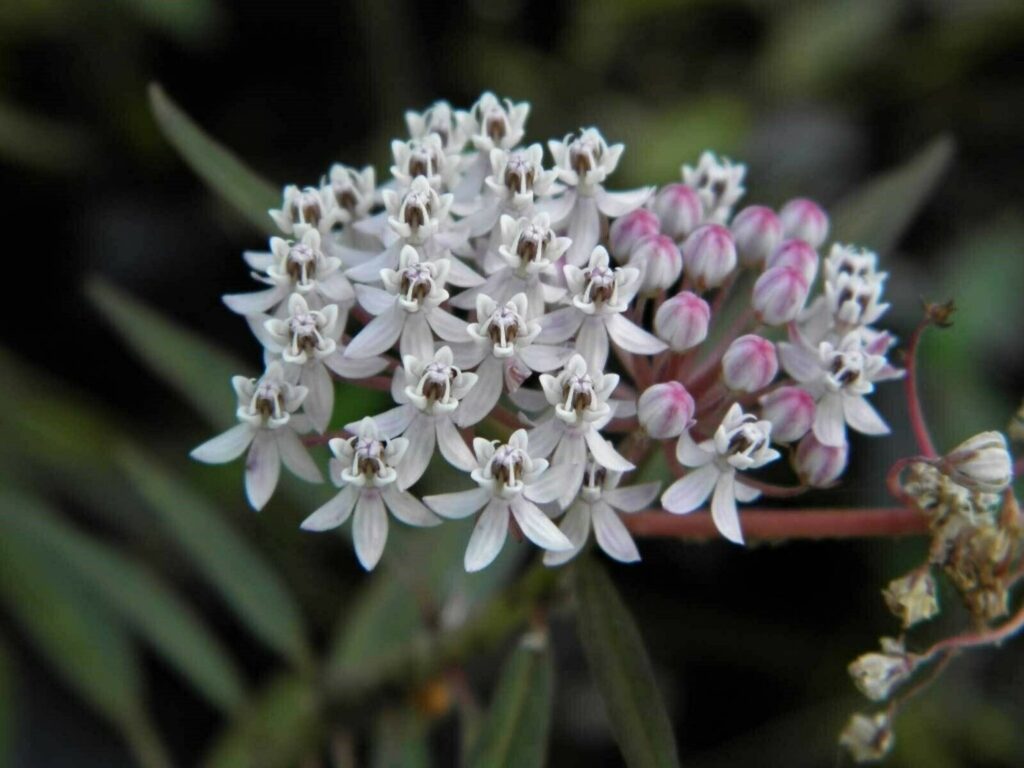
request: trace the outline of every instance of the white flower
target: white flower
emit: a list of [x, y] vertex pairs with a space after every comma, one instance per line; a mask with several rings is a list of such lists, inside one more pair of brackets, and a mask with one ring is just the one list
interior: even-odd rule
[[470, 235], [476, 237], [485, 235], [491, 232], [503, 214], [509, 214], [514, 216], [527, 215], [533, 211], [535, 197], [544, 197], [552, 193], [557, 174], [554, 170], [545, 171], [542, 164], [544, 150], [540, 144], [533, 144], [527, 148], [514, 151], [492, 149], [490, 153], [491, 174], [484, 179], [487, 195], [462, 222], [469, 230]]
[[607, 362], [610, 338], [623, 351], [650, 356], [668, 349], [665, 343], [623, 316], [640, 287], [640, 271], [632, 267], [611, 268], [608, 254], [603, 246], [597, 246], [592, 253], [586, 268], [581, 269], [570, 264], [563, 268], [572, 306], [550, 313], [542, 319], [541, 342], [560, 343], [576, 335], [576, 348], [592, 369], [602, 370]]
[[704, 221], [723, 225], [728, 219], [733, 206], [742, 196], [745, 191], [743, 184], [746, 168], [744, 164], [734, 164], [727, 158], [717, 158], [713, 153], [706, 151], [701, 155], [698, 165], [694, 168], [686, 165], [681, 168], [683, 183], [697, 190], [704, 207]]
[[550, 140], [548, 145], [555, 162], [558, 178], [567, 188], [563, 194], [545, 206], [556, 226], [565, 226], [572, 245], [566, 255], [567, 263], [579, 266], [586, 261], [601, 237], [601, 214], [613, 218], [622, 216], [640, 207], [655, 192], [652, 186], [624, 192], [607, 192], [602, 185], [616, 167], [624, 148], [622, 144], [608, 145], [597, 129], [588, 127], [577, 136], [569, 134], [561, 141]]
[[308, 225], [297, 225], [294, 230], [300, 239], [296, 242], [277, 237], [270, 238], [270, 253], [247, 253], [246, 259], [257, 271], [252, 277], [272, 287], [253, 293], [224, 295], [223, 302], [233, 311], [246, 317], [265, 313], [272, 313], [293, 292], [302, 294], [312, 307], [320, 308], [330, 303], [336, 303], [347, 312], [355, 297], [353, 287], [341, 271], [342, 263], [340, 258], [326, 255], [321, 248], [321, 236], [318, 230]]
[[574, 546], [536, 504], [549, 503], [559, 492], [566, 472], [548, 468], [547, 460], [531, 457], [527, 432], [521, 429], [513, 433], [506, 445], [477, 438], [472, 443], [477, 465], [470, 474], [479, 487], [473, 490], [424, 497], [424, 503], [441, 516], [456, 519], [472, 515], [482, 508], [465, 554], [464, 565], [468, 572], [479, 571], [492, 562], [501, 550], [507, 536], [510, 516], [516, 521], [519, 531], [538, 546], [551, 551], [570, 551]]
[[[432, 456], [436, 445], [446, 460], [457, 468], [468, 471], [474, 466], [473, 454], [457, 431], [455, 421], [462, 400], [477, 382], [477, 374], [462, 371], [453, 364], [453, 354], [449, 347], [444, 346], [429, 356], [406, 355], [403, 359], [404, 368], [396, 370], [392, 392], [398, 406], [376, 417], [376, 422], [382, 433], [389, 437], [402, 435], [408, 439], [409, 447], [399, 472], [398, 485], [406, 489], [421, 478]], [[348, 424], [345, 428], [353, 432], [356, 424]]]
[[1013, 481], [1013, 469], [1005, 435], [995, 431], [987, 431], [974, 436], [958, 446], [944, 458], [944, 466], [954, 481], [963, 486], [989, 493], [1000, 493]]
[[573, 544], [573, 549], [566, 552], [549, 552], [544, 555], [544, 563], [550, 566], [559, 565], [575, 557], [582, 549], [586, 542], [592, 526], [598, 544], [604, 552], [617, 561], [626, 563], [640, 561], [640, 556], [635, 543], [626, 527], [619, 518], [619, 513], [633, 513], [647, 508], [658, 495], [661, 483], [655, 482], [627, 487], [618, 487], [622, 473], [610, 472], [591, 459], [587, 464], [579, 497], [568, 509], [560, 528]]
[[736, 473], [760, 467], [779, 458], [780, 453], [770, 447], [771, 423], [767, 421], [757, 421], [753, 414], [744, 414], [739, 403], [733, 403], [712, 438], [696, 444], [687, 431], [680, 436], [676, 451], [678, 461], [693, 470], [672, 484], [661, 497], [662, 506], [668, 511], [677, 514], [684, 514], [699, 508], [713, 494], [711, 509], [712, 517], [719, 532], [726, 538], [736, 543], [743, 543], [736, 502], [748, 502], [758, 498], [759, 492], [737, 480]]
[[334, 164], [330, 169], [322, 191], [328, 191], [332, 195], [336, 204], [337, 218], [346, 225], [366, 218], [372, 209], [376, 198], [376, 178], [373, 166], [367, 166], [360, 170], [341, 164]]
[[781, 342], [779, 346], [779, 356], [786, 371], [806, 388], [816, 398], [816, 410], [812, 429], [815, 436], [824, 445], [836, 447], [846, 442], [846, 426], [868, 435], [889, 434], [889, 427], [864, 397], [874, 391], [874, 382], [900, 377], [903, 373], [890, 366], [883, 355], [873, 354], [860, 333], [852, 332], [845, 336], [837, 347], [826, 340], [820, 343], [816, 352], [801, 344]]
[[439, 195], [425, 176], [419, 176], [412, 180], [407, 191], [402, 195], [393, 190], [383, 190], [382, 196], [388, 215], [388, 223], [392, 230], [405, 242], [411, 244], [422, 244], [439, 232], [449, 213], [452, 201], [451, 194]]
[[396, 485], [398, 474], [396, 469], [402, 462], [409, 446], [405, 438], [384, 439], [373, 419], [368, 416], [360, 422], [356, 436], [346, 440], [339, 438], [331, 439], [329, 446], [335, 457], [330, 463], [332, 480], [342, 491], [308, 517], [300, 526], [305, 530], [322, 531], [338, 527], [346, 521], [354, 509], [353, 536], [357, 559], [368, 572], [374, 568], [382, 555], [388, 532], [387, 510], [405, 524], [420, 527], [439, 525], [441, 521], [413, 496]]
[[800, 336], [810, 345], [825, 340], [835, 343], [852, 331], [860, 329], [865, 336], [870, 336], [869, 330], [864, 327], [876, 322], [888, 309], [890, 305], [881, 301], [887, 273], [877, 271], [877, 256], [874, 252], [848, 245], [834, 244], [824, 263], [824, 294], [799, 315]]
[[438, 306], [448, 299], [449, 293], [444, 287], [448, 276], [451, 262], [447, 259], [423, 262], [414, 248], [407, 246], [402, 249], [397, 270], [385, 269], [380, 270], [384, 290], [362, 284], [357, 287], [357, 296], [360, 303], [374, 318], [352, 340], [345, 351], [345, 357], [359, 358], [377, 355], [389, 349], [398, 341], [401, 355], [431, 356], [433, 349], [433, 332], [446, 341], [465, 341], [467, 337], [465, 322], [455, 317]]
[[442, 100], [436, 102], [421, 113], [406, 111], [405, 118], [410, 136], [414, 139], [423, 139], [431, 134], [439, 137], [446, 153], [450, 155], [458, 155], [466, 144], [466, 137], [458, 123], [456, 116], [448, 102]]
[[292, 473], [309, 482], [322, 482], [322, 475], [296, 433], [308, 431], [303, 415], [294, 415], [307, 396], [307, 388], [287, 383], [280, 363], [271, 363], [259, 381], [240, 376], [233, 377], [232, 384], [238, 399], [237, 417], [240, 423], [194, 449], [190, 454], [194, 459], [210, 464], [225, 463], [238, 457], [248, 448], [245, 475], [245, 484], [248, 500], [255, 510], [263, 509], [276, 487], [282, 460]]
[[525, 133], [525, 123], [530, 111], [530, 104], [526, 102], [514, 103], [509, 99], [505, 99], [504, 103], [490, 92], [484, 92], [468, 112], [459, 112], [456, 116], [463, 131], [469, 138], [475, 148], [485, 155], [495, 148], [510, 149], [518, 145]]
[[450, 161], [439, 135], [431, 133], [420, 138], [414, 138], [407, 141], [394, 140], [391, 145], [394, 162], [390, 170], [400, 189], [408, 189], [417, 177], [424, 177], [432, 188], [440, 192], [451, 187], [457, 179], [458, 170], [454, 159]]
[[284, 188], [282, 207], [268, 211], [271, 217], [284, 234], [300, 235], [297, 226], [306, 225], [316, 228], [324, 236], [329, 235], [332, 229], [343, 221], [332, 194], [328, 194], [329, 190], [308, 187], [301, 189], [293, 184]]
[[503, 384], [511, 392], [515, 391], [532, 372], [547, 372], [560, 367], [569, 353], [566, 349], [533, 343], [541, 331], [540, 322], [528, 320], [527, 299], [525, 293], [518, 293], [502, 306], [484, 294], [478, 294], [476, 305], [477, 322], [466, 326], [471, 342], [456, 346], [456, 354], [463, 367], [475, 367], [479, 378], [476, 385], [465, 398], [457, 422], [461, 426], [478, 423], [493, 409], [500, 396]]

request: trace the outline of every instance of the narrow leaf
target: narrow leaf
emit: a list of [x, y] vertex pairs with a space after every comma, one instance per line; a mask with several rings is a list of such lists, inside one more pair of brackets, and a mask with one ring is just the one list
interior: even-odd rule
[[933, 192], [950, 163], [955, 143], [947, 136], [940, 136], [904, 164], [879, 176], [837, 204], [833, 214], [833, 241], [862, 245], [882, 253], [890, 252]]
[[224, 427], [234, 423], [235, 397], [230, 382], [232, 376], [248, 369], [224, 351], [202, 339], [199, 335], [185, 329], [105, 280], [97, 277], [87, 281], [86, 294], [112, 328], [153, 373], [176, 390], [215, 426]]
[[601, 568], [589, 558], [583, 558], [574, 567], [579, 636], [595, 682], [604, 702], [613, 733], [629, 768], [671, 768], [679, 765], [676, 746], [671, 724], [655, 680], [651, 664], [638, 629], [612, 582]]
[[544, 766], [553, 708], [553, 664], [547, 636], [532, 632], [524, 638], [505, 664], [489, 710], [480, 731], [475, 752], [468, 764], [475, 768], [527, 768]]
[[208, 581], [218, 590], [231, 610], [265, 643], [296, 663], [304, 663], [309, 656], [305, 632], [298, 606], [284, 584], [263, 557], [226, 524], [219, 513], [180, 478], [176, 477], [135, 448], [124, 448], [117, 453], [116, 460], [153, 511], [166, 531], [189, 556]]
[[338, 670], [354, 667], [372, 658], [382, 656], [406, 644], [424, 625], [414, 591], [391, 571], [385, 571], [364, 585], [352, 605], [346, 607], [336, 634], [336, 640], [328, 660], [328, 668]]
[[149, 88], [150, 107], [160, 130], [194, 172], [214, 191], [220, 195], [258, 229], [267, 234], [275, 233], [267, 211], [279, 204], [280, 196], [276, 188], [245, 165], [237, 156], [210, 137], [172, 101], [158, 84], [152, 83]]
[[243, 692], [241, 678], [230, 656], [188, 605], [157, 579], [148, 568], [123, 556], [115, 550], [75, 530], [43, 507], [5, 494], [0, 500], [0, 530], [30, 537], [54, 560], [63, 561], [71, 572], [129, 625], [142, 635], [167, 661], [193, 683], [212, 704], [226, 710], [232, 709], [241, 701]]

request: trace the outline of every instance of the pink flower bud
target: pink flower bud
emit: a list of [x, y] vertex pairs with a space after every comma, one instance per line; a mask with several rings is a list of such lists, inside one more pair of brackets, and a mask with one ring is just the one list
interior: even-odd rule
[[612, 255], [621, 263], [626, 261], [635, 245], [645, 237], [659, 234], [660, 228], [658, 217], [652, 212], [644, 208], [639, 208], [613, 221], [609, 231], [609, 244]]
[[808, 285], [813, 284], [818, 268], [819, 258], [815, 249], [808, 243], [800, 239], [786, 239], [768, 257], [765, 264], [766, 269], [777, 267], [788, 267], [796, 269], [802, 273]]
[[706, 301], [691, 292], [683, 291], [663, 303], [656, 312], [654, 321], [655, 333], [675, 351], [682, 352], [700, 344], [707, 336], [710, 319], [710, 308]]
[[665, 186], [657, 194], [653, 203], [653, 210], [660, 221], [661, 231], [676, 240], [682, 240], [700, 225], [703, 217], [703, 206], [698, 192], [688, 185], [676, 183]]
[[778, 361], [774, 344], [770, 341], [754, 334], [748, 334], [733, 340], [722, 359], [722, 366], [725, 383], [730, 389], [750, 392], [754, 392], [764, 388], [774, 379], [778, 371]]
[[809, 431], [799, 443], [793, 459], [794, 467], [802, 482], [813, 487], [826, 487], [832, 484], [841, 476], [847, 464], [848, 454], [848, 443], [837, 446], [826, 446], [816, 439], [813, 433]]
[[667, 235], [650, 235], [640, 240], [632, 250], [628, 265], [641, 271], [640, 293], [649, 294], [668, 289], [679, 277], [682, 271], [682, 256], [675, 242]]
[[754, 286], [752, 296], [752, 305], [759, 320], [769, 325], [782, 325], [795, 319], [805, 304], [809, 293], [809, 286], [803, 274], [793, 267], [778, 266], [767, 270], [759, 277]]
[[730, 228], [735, 241], [741, 264], [748, 267], [759, 267], [782, 241], [783, 229], [781, 220], [771, 209], [764, 206], [750, 206], [739, 212], [733, 220]]
[[827, 215], [821, 207], [809, 199], [797, 198], [786, 203], [779, 215], [782, 222], [785, 237], [804, 240], [814, 248], [820, 247], [826, 240], [829, 229], [829, 220]]
[[794, 386], [779, 387], [759, 400], [762, 407], [762, 418], [772, 422], [772, 439], [784, 443], [800, 440], [811, 428], [815, 412], [815, 401], [812, 395], [804, 389]]
[[699, 290], [720, 286], [736, 266], [737, 260], [736, 248], [731, 233], [725, 227], [715, 224], [710, 224], [699, 227], [687, 238], [683, 245], [684, 265], [687, 275], [696, 285]]
[[693, 398], [682, 384], [676, 381], [670, 381], [653, 385], [643, 392], [638, 401], [638, 418], [641, 425], [650, 436], [657, 439], [665, 439], [677, 437], [690, 426], [693, 420], [695, 405]]

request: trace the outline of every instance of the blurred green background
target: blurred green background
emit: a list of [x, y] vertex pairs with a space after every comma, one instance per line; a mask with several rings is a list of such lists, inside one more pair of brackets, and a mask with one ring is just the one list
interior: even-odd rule
[[[370, 579], [358, 569], [345, 536], [300, 536], [297, 523], [331, 491], [287, 482], [261, 516], [245, 508], [238, 464], [216, 469], [191, 465], [186, 451], [232, 421], [231, 373], [257, 373], [260, 352], [242, 322], [222, 308], [219, 295], [250, 288], [240, 251], [263, 246], [261, 234], [204, 188], [162, 139], [149, 113], [145, 86], [156, 80], [205, 128], [275, 183], [314, 183], [333, 161], [388, 167], [388, 139], [404, 134], [403, 112], [442, 98], [467, 107], [484, 88], [533, 104], [526, 136], [540, 142], [589, 124], [628, 146], [613, 187], [670, 181], [706, 147], [748, 163], [748, 199], [775, 206], [800, 193], [829, 206], [944, 135], [955, 142], [954, 156], [932, 195], [895, 242], [874, 243], [889, 274], [890, 326], [904, 338], [918, 317], [920, 298], [955, 298], [961, 309], [951, 330], [926, 337], [922, 382], [928, 414], [941, 447], [1008, 421], [1024, 393], [1021, 289], [1024, 285], [1024, 3], [977, 0], [738, 2], [472, 0], [454, 3], [172, 0], [26, 0], [0, 3], [0, 165], [7, 229], [0, 422], [0, 766], [299, 765], [452, 765], [490, 697], [507, 643], [455, 671], [445, 687], [333, 712], [321, 697], [325, 677], [479, 612], [519, 567], [525, 553], [513, 548], [483, 577], [460, 574], [468, 523], [392, 537], [382, 569]], [[686, 766], [833, 765], [837, 729], [861, 702], [844, 671], [848, 661], [896, 630], [878, 589], [921, 559], [923, 542], [803, 543], [757, 549], [644, 541], [642, 566], [609, 568], [647, 640]], [[899, 720], [893, 766], [1016, 766], [1024, 762], [1024, 655], [1019, 642], [963, 659]], [[555, 710], [549, 764], [621, 765], [568, 617], [553, 615]], [[883, 503], [882, 474], [893, 458], [912, 452], [897, 385], [879, 399], [898, 436], [854, 443], [854, 464], [843, 486], [808, 503]], [[347, 396], [337, 421], [381, 408], [380, 400]]]

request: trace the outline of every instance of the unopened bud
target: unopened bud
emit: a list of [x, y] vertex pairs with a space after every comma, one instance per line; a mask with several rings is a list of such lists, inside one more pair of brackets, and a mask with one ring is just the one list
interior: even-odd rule
[[796, 269], [802, 273], [808, 285], [813, 284], [818, 269], [819, 257], [815, 249], [805, 241], [800, 239], [789, 239], [782, 242], [768, 257], [765, 263], [765, 268], [788, 267]]
[[683, 291], [666, 301], [659, 307], [654, 320], [655, 333], [675, 351], [682, 352], [700, 344], [707, 336], [710, 319], [710, 308], [708, 303], [692, 292]]
[[805, 306], [809, 292], [809, 285], [803, 273], [793, 267], [777, 266], [764, 272], [755, 283], [752, 294], [752, 306], [759, 321], [769, 325], [783, 325], [795, 319]]
[[684, 264], [687, 276], [693, 281], [699, 290], [703, 290], [720, 286], [736, 267], [737, 259], [736, 247], [731, 234], [725, 227], [715, 224], [709, 224], [700, 227], [688, 236], [683, 246]]
[[740, 263], [747, 267], [759, 267], [783, 240], [783, 229], [781, 220], [770, 208], [763, 206], [749, 206], [738, 213], [732, 221], [730, 229], [735, 241]]
[[795, 386], [785, 386], [777, 389], [762, 397], [759, 401], [762, 407], [762, 418], [772, 423], [772, 439], [777, 442], [784, 443], [796, 441], [808, 433], [812, 426], [816, 407], [814, 397], [803, 388]]
[[848, 458], [848, 444], [844, 442], [841, 446], [829, 446], [820, 442], [810, 431], [800, 440], [793, 461], [795, 470], [803, 483], [808, 486], [821, 488], [830, 486], [841, 476], [846, 467]]
[[929, 571], [917, 569], [900, 578], [893, 580], [882, 593], [889, 609], [902, 620], [904, 628], [909, 628], [917, 623], [931, 618], [939, 612], [936, 582]]
[[660, 222], [661, 232], [678, 241], [684, 239], [700, 225], [703, 217], [703, 206], [698, 192], [688, 185], [676, 183], [665, 186], [657, 194], [653, 203], [653, 210]]
[[840, 745], [847, 749], [855, 762], [861, 763], [876, 762], [885, 757], [892, 749], [894, 742], [891, 720], [885, 711], [871, 715], [857, 713], [853, 715], [841, 733], [839, 741]]
[[797, 238], [805, 241], [815, 248], [820, 247], [825, 241], [828, 235], [829, 227], [829, 220], [827, 215], [821, 207], [809, 199], [799, 198], [787, 202], [781, 210], [779, 216], [782, 222], [785, 238]]
[[667, 235], [650, 235], [640, 240], [632, 250], [628, 265], [639, 270], [641, 274], [640, 293], [651, 294], [670, 288], [679, 277], [682, 271], [682, 256], [675, 242]]
[[638, 401], [638, 418], [641, 425], [650, 436], [657, 439], [676, 438], [692, 424], [695, 405], [693, 398], [682, 384], [676, 381], [670, 381], [653, 385], [643, 392]]
[[753, 333], [736, 338], [730, 345], [722, 359], [723, 376], [726, 384], [730, 389], [748, 392], [755, 392], [764, 388], [774, 379], [778, 371], [778, 360], [774, 343]]
[[882, 701], [888, 697], [892, 689], [907, 679], [912, 671], [912, 666], [900, 644], [883, 638], [883, 653], [868, 653], [859, 657], [848, 666], [848, 670], [856, 686], [865, 696], [874, 701]]
[[962, 443], [944, 458], [943, 466], [954, 481], [966, 487], [989, 493], [1000, 493], [1012, 482], [1013, 472], [1005, 435], [995, 431], [988, 431], [979, 434]]
[[644, 208], [639, 208], [613, 221], [609, 231], [609, 243], [610, 251], [617, 261], [624, 263], [629, 257], [635, 245], [642, 239], [646, 237], [659, 234], [660, 228], [658, 216]]

